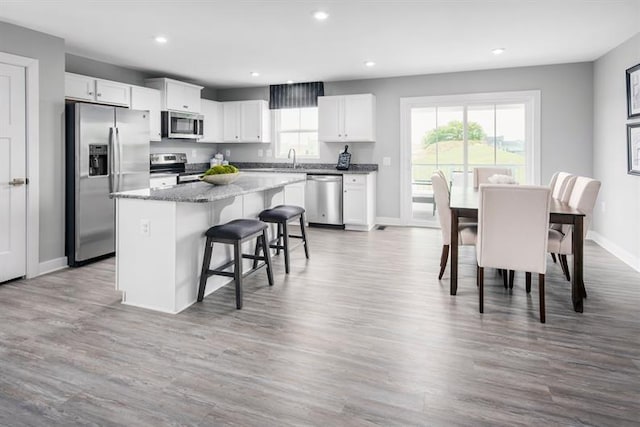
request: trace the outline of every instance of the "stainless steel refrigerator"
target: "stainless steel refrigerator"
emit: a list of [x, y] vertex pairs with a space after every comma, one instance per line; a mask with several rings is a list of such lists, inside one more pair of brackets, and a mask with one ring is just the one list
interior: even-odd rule
[[77, 266], [115, 252], [115, 201], [109, 197], [110, 193], [149, 187], [149, 112], [116, 107], [81, 103], [68, 103], [65, 108], [66, 136], [66, 252], [70, 266]]

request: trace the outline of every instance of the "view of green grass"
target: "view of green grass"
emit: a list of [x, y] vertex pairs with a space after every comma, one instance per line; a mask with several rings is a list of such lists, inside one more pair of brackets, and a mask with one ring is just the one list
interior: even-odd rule
[[[445, 166], [443, 171], [448, 174], [451, 165], [459, 165], [456, 169], [461, 169], [463, 164], [463, 141], [442, 141], [438, 143], [420, 147], [414, 146], [412, 151], [413, 175], [413, 180], [423, 180], [430, 179], [433, 170], [437, 168], [436, 164]], [[520, 165], [514, 170], [515, 178], [520, 182], [524, 182], [524, 171], [525, 159], [523, 154], [509, 152], [501, 149], [496, 149], [495, 155], [493, 146], [488, 145], [483, 141], [474, 141], [470, 140], [468, 149], [469, 163], [473, 165]], [[421, 167], [417, 165], [425, 164], [430, 166]], [[439, 155], [436, 158], [436, 149]]]

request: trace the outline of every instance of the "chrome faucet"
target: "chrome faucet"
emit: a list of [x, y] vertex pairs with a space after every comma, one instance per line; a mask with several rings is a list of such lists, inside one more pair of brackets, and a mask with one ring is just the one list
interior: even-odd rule
[[291, 154], [293, 151], [293, 158], [292, 167], [294, 170], [297, 166], [296, 157], [296, 152], [294, 148], [291, 148], [288, 153], [288, 159], [291, 159]]

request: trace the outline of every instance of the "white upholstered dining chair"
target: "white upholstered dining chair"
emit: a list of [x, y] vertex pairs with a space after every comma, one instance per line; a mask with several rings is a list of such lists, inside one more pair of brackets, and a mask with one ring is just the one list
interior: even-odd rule
[[[589, 227], [597, 198], [601, 185], [600, 181], [585, 177], [574, 177], [574, 183], [569, 197], [567, 201], [569, 205], [585, 214], [583, 222], [583, 238], [585, 237]], [[570, 274], [566, 256], [573, 254], [573, 226], [564, 224], [560, 227], [549, 228], [548, 247], [548, 252], [559, 255], [563, 271], [567, 279], [570, 280]]]
[[482, 184], [479, 189], [478, 230], [476, 246], [477, 266], [478, 264], [477, 281], [479, 292], [479, 312], [484, 313], [484, 267], [526, 272], [526, 291], [531, 292], [531, 273], [537, 273], [539, 282], [540, 322], [545, 323], [545, 308], [544, 281], [546, 270], [546, 260], [550, 203], [550, 188], [542, 186], [523, 186]]
[[[438, 216], [441, 228], [443, 245], [442, 249], [439, 274], [438, 279], [440, 280], [444, 273], [448, 259], [451, 236], [451, 223], [450, 194], [446, 179], [441, 171], [435, 171], [431, 177]], [[476, 240], [476, 223], [471, 224], [459, 224], [459, 238], [458, 240], [460, 245], [474, 245]]]
[[[549, 185], [551, 190], [552, 198], [560, 201], [564, 203], [568, 203], [576, 180], [576, 176], [566, 172], [556, 172], [553, 176]], [[568, 279], [570, 277], [568, 268], [568, 264], [566, 259], [566, 255], [562, 255], [558, 254], [558, 258], [563, 272]], [[562, 231], [562, 224], [551, 224], [550, 229]], [[556, 254], [551, 251], [551, 256], [554, 263], [556, 263]]]
[[479, 185], [482, 184], [489, 183], [489, 177], [496, 175], [505, 175], [512, 176], [512, 171], [510, 168], [498, 167], [476, 167], [473, 171], [473, 185], [475, 189], [479, 188]]

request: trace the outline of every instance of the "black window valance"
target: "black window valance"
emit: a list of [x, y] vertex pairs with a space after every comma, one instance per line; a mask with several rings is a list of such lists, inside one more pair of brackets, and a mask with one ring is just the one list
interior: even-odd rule
[[297, 108], [312, 107], [317, 107], [317, 96], [324, 96], [324, 87], [323, 82], [309, 82], [305, 83], [301, 83], [274, 85], [270, 85], [270, 90], [269, 109], [275, 109]]

